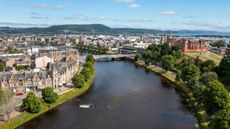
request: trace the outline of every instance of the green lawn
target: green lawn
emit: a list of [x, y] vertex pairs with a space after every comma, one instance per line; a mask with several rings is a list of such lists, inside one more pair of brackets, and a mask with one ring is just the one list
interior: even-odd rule
[[206, 54], [206, 55], [198, 53], [184, 53], [184, 54], [193, 58], [197, 58], [198, 55], [200, 59], [200, 60], [204, 61], [209, 60], [213, 60], [217, 65], [221, 62], [222, 58], [222, 57], [212, 52], [208, 51]]
[[36, 117], [59, 105], [64, 103], [66, 101], [73, 98], [81, 95], [87, 91], [90, 87], [94, 80], [94, 76], [96, 75], [93, 75], [88, 81], [84, 83], [84, 87], [80, 89], [75, 88], [75, 89], [70, 90], [70, 91], [60, 95], [58, 101], [53, 104], [51, 104], [49, 105], [43, 102], [42, 103], [42, 108], [40, 112], [34, 114], [26, 112], [13, 118], [12, 118], [10, 122], [7, 122], [1, 125], [0, 124], [0, 129], [13, 129], [32, 119]]

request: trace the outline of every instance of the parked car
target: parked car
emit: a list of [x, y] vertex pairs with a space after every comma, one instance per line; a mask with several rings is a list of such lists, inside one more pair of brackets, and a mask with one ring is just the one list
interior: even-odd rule
[[15, 94], [17, 95], [15, 96], [21, 96], [25, 94], [23, 92], [19, 92]]

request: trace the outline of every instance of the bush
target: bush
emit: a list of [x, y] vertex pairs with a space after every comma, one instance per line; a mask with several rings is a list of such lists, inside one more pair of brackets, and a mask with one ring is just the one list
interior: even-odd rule
[[88, 81], [89, 80], [92, 73], [91, 72], [89, 68], [85, 67], [84, 67], [81, 72], [80, 74], [83, 76], [85, 81]]
[[94, 58], [93, 55], [88, 55], [86, 58], [86, 62], [90, 62], [93, 63], [94, 62]]
[[73, 83], [75, 87], [80, 88], [82, 88], [84, 84], [84, 78], [81, 74], [77, 74], [73, 76], [75, 77], [72, 78], [72, 83]]
[[206, 85], [207, 83], [215, 80], [218, 80], [218, 75], [214, 72], [210, 72], [206, 73], [203, 73], [201, 77], [200, 81]]
[[227, 106], [229, 106], [230, 102], [230, 97], [228, 92], [224, 87], [222, 83], [221, 83], [217, 80], [213, 81], [212, 81], [207, 84], [206, 87], [203, 92], [203, 103], [207, 112], [210, 116], [214, 114], [216, 112], [223, 109]]
[[230, 129], [230, 108], [228, 108], [230, 107], [226, 108], [217, 112], [211, 119], [209, 126], [210, 129]]
[[37, 98], [35, 94], [31, 92], [30, 92], [24, 100], [23, 98], [23, 101], [22, 108], [26, 110], [27, 112], [34, 113], [38, 113], [41, 109], [41, 100], [40, 102], [39, 98]]
[[58, 98], [58, 94], [53, 91], [53, 88], [49, 87], [48, 88], [44, 88], [42, 91], [42, 96], [43, 100], [47, 103], [52, 103], [56, 102]]
[[217, 67], [216, 71], [219, 77], [222, 82], [223, 83], [228, 86], [230, 86], [230, 66], [229, 68], [230, 64], [230, 56], [225, 56], [221, 61], [220, 65]]

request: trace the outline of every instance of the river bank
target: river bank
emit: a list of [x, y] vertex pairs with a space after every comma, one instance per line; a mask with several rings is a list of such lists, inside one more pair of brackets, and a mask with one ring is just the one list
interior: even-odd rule
[[171, 72], [167, 72], [161, 68], [154, 65], [152, 65], [146, 66], [144, 62], [142, 61], [139, 61], [135, 62], [135, 64], [141, 67], [143, 67], [147, 70], [155, 73], [163, 77], [175, 85], [175, 88], [179, 90], [179, 91], [183, 93], [186, 99], [186, 100], [190, 105], [195, 114], [195, 116], [197, 119], [199, 126], [200, 129], [208, 129], [208, 119], [207, 114], [203, 107], [199, 106], [197, 106], [197, 102], [195, 98], [194, 99], [193, 94], [190, 89], [186, 87], [186, 85], [182, 82], [176, 82], [175, 78], [176, 76]]
[[19, 126], [36, 117], [47, 112], [52, 109], [56, 107], [73, 98], [82, 96], [83, 95], [89, 91], [94, 80], [95, 76], [96, 75], [92, 75], [88, 81], [84, 83], [84, 84], [83, 88], [79, 89], [78, 88], [74, 88], [67, 92], [60, 95], [58, 101], [52, 104], [46, 104], [46, 103], [42, 101], [42, 108], [40, 112], [38, 113], [33, 114], [31, 113], [25, 112], [11, 119], [10, 122], [7, 122], [1, 125], [0, 126], [1, 129], [14, 129]]

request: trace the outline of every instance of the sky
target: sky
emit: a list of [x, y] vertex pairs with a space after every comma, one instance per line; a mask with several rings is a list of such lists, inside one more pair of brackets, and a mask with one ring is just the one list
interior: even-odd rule
[[182, 30], [209, 30], [230, 32], [230, 0], [0, 0], [0, 26], [21, 27], [45, 27], [53, 25], [72, 24], [103, 24], [115, 28], [127, 27], [134, 28], [159, 29]]

